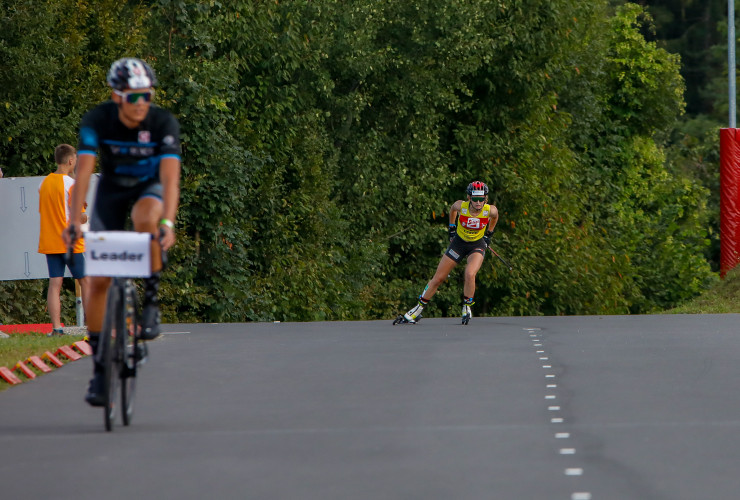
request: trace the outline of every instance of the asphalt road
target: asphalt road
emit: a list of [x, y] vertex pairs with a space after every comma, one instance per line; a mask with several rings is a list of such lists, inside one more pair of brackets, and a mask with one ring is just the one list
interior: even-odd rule
[[740, 499], [740, 321], [740, 315], [660, 315], [649, 316], [474, 318], [466, 328], [456, 319], [429, 319], [412, 326], [392, 326], [390, 321], [358, 322], [165, 325], [166, 336], [150, 344], [150, 362], [141, 370], [133, 425], [104, 432], [102, 410], [87, 407], [82, 399], [91, 370], [89, 358], [0, 393], [0, 499], [334, 499], [681, 500]]

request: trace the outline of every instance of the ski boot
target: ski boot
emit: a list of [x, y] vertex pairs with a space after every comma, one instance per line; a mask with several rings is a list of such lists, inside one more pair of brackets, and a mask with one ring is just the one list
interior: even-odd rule
[[472, 313], [471, 308], [469, 304], [463, 304], [462, 309], [462, 325], [468, 325], [469, 321], [472, 317]]
[[423, 305], [419, 302], [416, 306], [403, 315], [399, 314], [397, 318], [393, 321], [393, 325], [402, 324], [415, 324], [419, 322], [422, 318]]
[[473, 302], [473, 297], [463, 297], [463, 306], [462, 321], [463, 325], [467, 325], [470, 320], [473, 316], [473, 311], [469, 308], [476, 302]]
[[462, 317], [462, 325], [468, 325], [469, 321], [472, 317], [472, 312], [471, 308], [474, 303], [473, 297], [463, 296]]

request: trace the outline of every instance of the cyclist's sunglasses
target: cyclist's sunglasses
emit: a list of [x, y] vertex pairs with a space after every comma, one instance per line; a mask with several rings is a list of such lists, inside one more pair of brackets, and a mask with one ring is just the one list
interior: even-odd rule
[[145, 102], [151, 102], [154, 94], [154, 90], [136, 91], [121, 91], [115, 90], [114, 92], [120, 96], [128, 103], [135, 104], [142, 98]]
[[471, 201], [476, 202], [485, 202], [486, 197], [471, 197]]

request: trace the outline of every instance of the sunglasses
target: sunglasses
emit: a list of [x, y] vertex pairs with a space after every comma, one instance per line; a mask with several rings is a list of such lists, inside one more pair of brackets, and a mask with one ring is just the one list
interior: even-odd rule
[[125, 100], [125, 102], [133, 104], [137, 103], [142, 98], [145, 102], [151, 102], [154, 94], [154, 90], [138, 91], [121, 91], [115, 90], [114, 92]]
[[476, 202], [485, 202], [486, 197], [471, 197], [471, 201]]

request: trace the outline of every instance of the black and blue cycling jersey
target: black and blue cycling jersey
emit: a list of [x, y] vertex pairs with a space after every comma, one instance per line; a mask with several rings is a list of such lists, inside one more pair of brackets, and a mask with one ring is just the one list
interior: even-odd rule
[[130, 185], [159, 179], [159, 166], [162, 158], [173, 157], [180, 159], [181, 151], [178, 121], [170, 112], [155, 105], [151, 106], [145, 119], [134, 129], [127, 128], [118, 118], [118, 105], [112, 101], [107, 101], [94, 108], [84, 115], [80, 127], [80, 138], [78, 148], [78, 155], [99, 155], [101, 178], [110, 181], [115, 179], [126, 185]]
[[112, 101], [107, 101], [94, 108], [84, 115], [81, 123], [78, 156], [89, 155], [98, 156], [101, 173], [89, 226], [93, 231], [112, 230], [124, 230], [130, 208], [137, 200], [147, 197], [162, 199], [163, 191], [159, 176], [160, 161], [164, 158], [173, 157], [180, 160], [181, 151], [178, 121], [170, 112], [154, 105], [150, 107], [144, 120], [134, 129], [127, 128], [118, 118], [118, 105]]

